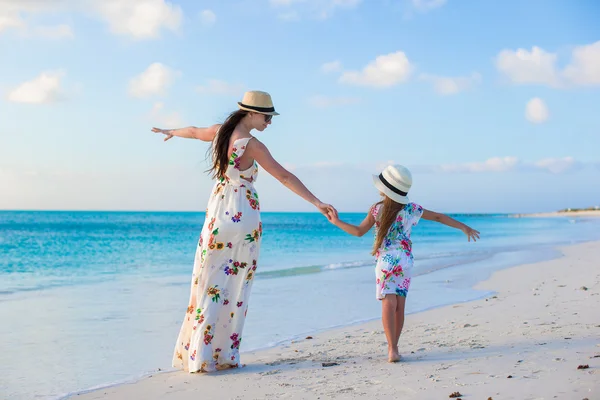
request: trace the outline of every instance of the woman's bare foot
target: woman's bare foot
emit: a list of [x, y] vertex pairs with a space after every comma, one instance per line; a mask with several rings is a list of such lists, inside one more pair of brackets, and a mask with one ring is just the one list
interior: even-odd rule
[[216, 367], [217, 370], [220, 371], [226, 370], [238, 367], [236, 365], [228, 364], [218, 364]]

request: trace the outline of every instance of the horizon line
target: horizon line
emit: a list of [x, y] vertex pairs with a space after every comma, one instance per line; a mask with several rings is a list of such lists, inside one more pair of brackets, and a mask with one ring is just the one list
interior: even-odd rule
[[[89, 213], [204, 213], [207, 211], [193, 210], [144, 210], [124, 209], [120, 210], [98, 209], [20, 209], [6, 209], [0, 208], [0, 212], [53, 212]], [[529, 214], [553, 212], [558, 212], [556, 211], [519, 212], [479, 212], [476, 211], [472, 212], [444, 212], [445, 214], [464, 215], [495, 215], [502, 214], [506, 215], [519, 214]], [[317, 211], [261, 211], [261, 213], [271, 213], [278, 214], [291, 213], [314, 214], [321, 214]], [[339, 211], [339, 213], [343, 213], [366, 214], [368, 211]]]

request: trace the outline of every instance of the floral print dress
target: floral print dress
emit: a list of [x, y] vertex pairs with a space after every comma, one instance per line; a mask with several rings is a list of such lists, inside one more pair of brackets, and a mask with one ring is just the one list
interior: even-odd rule
[[[413, 203], [409, 203], [399, 212], [395, 220], [392, 224], [376, 254], [377, 259], [376, 266], [376, 299], [381, 300], [388, 294], [393, 294], [406, 297], [410, 286], [413, 265], [412, 244], [410, 237], [412, 227], [418, 223], [423, 213], [423, 209], [420, 205]], [[378, 230], [380, 223], [378, 216], [381, 210], [382, 204], [378, 203], [372, 207], [370, 211], [375, 219], [375, 231], [376, 235], [381, 234]]]
[[257, 265], [262, 234], [262, 227], [258, 197], [253, 185], [259, 171], [255, 162], [247, 171], [240, 171], [239, 162], [251, 137], [235, 140], [225, 177], [216, 182], [207, 207], [205, 220], [196, 252], [191, 283], [191, 292], [187, 309], [175, 347], [172, 365], [189, 372], [214, 371], [222, 367], [239, 367], [239, 352], [250, 293]]

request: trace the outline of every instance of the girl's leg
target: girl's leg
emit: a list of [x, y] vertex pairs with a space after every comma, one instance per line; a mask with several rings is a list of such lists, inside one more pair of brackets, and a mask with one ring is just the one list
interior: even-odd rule
[[388, 361], [393, 362], [398, 361], [399, 357], [398, 355], [396, 327], [397, 299], [398, 296], [388, 293], [382, 301], [382, 320], [385, 333], [388, 344]]
[[399, 339], [403, 328], [405, 311], [406, 296], [396, 296], [397, 302], [397, 306], [395, 316], [395, 340], [394, 342], [396, 350], [398, 349], [398, 345]]

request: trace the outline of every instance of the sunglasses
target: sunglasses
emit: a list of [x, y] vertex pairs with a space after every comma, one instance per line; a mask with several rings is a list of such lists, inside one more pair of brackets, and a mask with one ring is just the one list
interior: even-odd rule
[[265, 113], [264, 117], [265, 123], [269, 123], [272, 120], [273, 116], [271, 115], [266, 115]]

